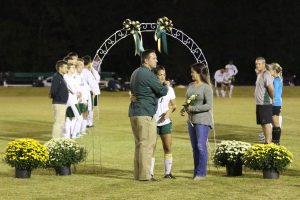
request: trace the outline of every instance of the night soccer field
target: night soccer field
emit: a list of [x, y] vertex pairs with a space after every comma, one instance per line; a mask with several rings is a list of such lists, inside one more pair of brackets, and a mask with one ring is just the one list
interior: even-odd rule
[[[243, 176], [237, 177], [226, 177], [225, 168], [215, 168], [210, 158], [208, 166], [208, 176], [205, 181], [196, 182], [192, 180], [193, 172], [193, 164], [192, 151], [186, 125], [186, 118], [180, 116], [179, 109], [184, 100], [185, 89], [175, 88], [177, 106], [178, 108], [173, 115], [173, 155], [174, 159], [173, 174], [177, 176], [175, 180], [163, 180], [163, 152], [160, 139], [157, 144], [155, 173], [160, 182], [145, 183], [133, 180], [133, 165], [134, 141], [129, 120], [127, 116], [129, 101], [128, 92], [101, 92], [99, 112], [95, 111], [95, 127], [88, 129], [88, 134], [77, 140], [88, 149], [88, 156], [87, 160], [73, 168], [73, 175], [66, 177], [56, 176], [53, 169], [37, 169], [32, 172], [32, 177], [27, 180], [14, 178], [14, 170], [2, 161], [0, 163], [0, 199], [152, 199], [299, 199], [300, 161], [299, 137], [300, 121], [300, 87], [284, 87], [283, 98], [283, 123], [281, 144], [285, 146], [293, 153], [294, 157], [292, 165], [280, 175], [279, 180], [266, 180], [262, 178], [262, 172], [243, 168]], [[15, 139], [24, 137], [36, 139], [43, 143], [50, 140], [53, 118], [51, 102], [48, 96], [49, 88], [6, 88], [0, 87], [0, 96], [1, 112], [0, 119], [0, 148], [1, 158], [8, 142]], [[254, 143], [258, 143], [258, 135], [261, 131], [260, 126], [256, 125], [255, 110], [254, 87], [236, 87], [232, 98], [214, 98], [214, 107], [215, 135], [217, 143], [223, 140], [236, 140]], [[211, 131], [209, 137], [209, 157], [214, 149], [214, 131]]]

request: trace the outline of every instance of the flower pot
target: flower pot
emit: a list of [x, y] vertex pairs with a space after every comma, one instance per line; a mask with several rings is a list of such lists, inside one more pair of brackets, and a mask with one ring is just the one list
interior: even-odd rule
[[273, 169], [264, 169], [263, 172], [263, 178], [266, 179], [278, 179], [279, 177], [279, 172]]
[[228, 176], [241, 176], [242, 174], [242, 165], [238, 165], [240, 164], [236, 165], [226, 165], [226, 171]]
[[56, 175], [65, 176], [71, 175], [71, 171], [70, 166], [62, 166], [64, 167], [59, 167], [55, 168], [56, 174]]
[[15, 177], [18, 178], [30, 178], [31, 176], [31, 170], [21, 169], [15, 168]]

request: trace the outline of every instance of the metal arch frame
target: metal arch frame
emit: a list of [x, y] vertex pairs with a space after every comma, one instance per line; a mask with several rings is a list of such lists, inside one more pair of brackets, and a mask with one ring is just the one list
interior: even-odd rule
[[[166, 32], [166, 34], [178, 40], [188, 48], [193, 55], [197, 63], [203, 63], [207, 66], [209, 65], [208, 64], [202, 51], [196, 43], [188, 36], [182, 31], [175, 28], [174, 29], [173, 27], [171, 32]], [[95, 56], [93, 60], [97, 59], [96, 58], [100, 59], [99, 63], [96, 67], [96, 70], [99, 71], [101, 70], [101, 65], [103, 60], [108, 53], [111, 48], [121, 40], [132, 34], [127, 31], [120, 29], [113, 34], [107, 38], [97, 51]], [[155, 32], [157, 25], [156, 23], [141, 23], [140, 26], [140, 31], [143, 32]]]

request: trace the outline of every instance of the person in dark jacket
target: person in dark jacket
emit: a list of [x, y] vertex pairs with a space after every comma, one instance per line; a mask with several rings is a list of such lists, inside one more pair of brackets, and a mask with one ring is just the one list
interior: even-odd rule
[[160, 83], [158, 79], [155, 75], [151, 70], [155, 68], [157, 64], [157, 59], [156, 54], [154, 50], [145, 50], [141, 56], [141, 66], [134, 71], [131, 76], [130, 83], [131, 91], [133, 96], [135, 96], [135, 101], [132, 101], [129, 107], [129, 114], [132, 130], [134, 136], [135, 142], [134, 169], [134, 179], [142, 181], [153, 181], [157, 180], [153, 178], [150, 173], [150, 167], [154, 149], [156, 142], [156, 125], [155, 114], [157, 109], [158, 99], [159, 98], [166, 95], [168, 91], [168, 82], [165, 83], [165, 86]]
[[65, 121], [65, 116], [67, 107], [68, 95], [68, 90], [67, 85], [63, 77], [63, 75], [67, 73], [67, 62], [60, 60], [61, 61], [57, 61], [56, 66], [55, 65], [57, 71], [54, 75], [53, 78], [50, 91], [50, 98], [52, 98], [52, 102], [54, 114], [54, 122], [52, 132], [52, 138], [56, 138], [63, 137], [63, 132]]

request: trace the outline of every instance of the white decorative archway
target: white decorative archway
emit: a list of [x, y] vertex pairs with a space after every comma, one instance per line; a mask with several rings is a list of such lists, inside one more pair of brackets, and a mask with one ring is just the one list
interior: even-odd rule
[[[120, 29], [113, 34], [107, 38], [97, 51], [95, 55], [93, 61], [98, 60], [98, 65], [93, 67], [95, 67], [97, 71], [100, 71], [101, 67], [101, 65], [105, 57], [108, 53], [111, 48], [121, 40], [132, 34], [124, 29]], [[166, 32], [166, 34], [180, 41], [180, 42], [186, 46], [193, 55], [197, 63], [203, 63], [207, 65], [205, 66], [209, 66], [202, 51], [192, 38], [191, 38], [183, 32], [182, 31], [175, 28], [174, 29], [173, 27], [171, 32]], [[155, 32], [157, 25], [156, 23], [141, 23], [140, 26], [140, 31], [143, 32]]]

